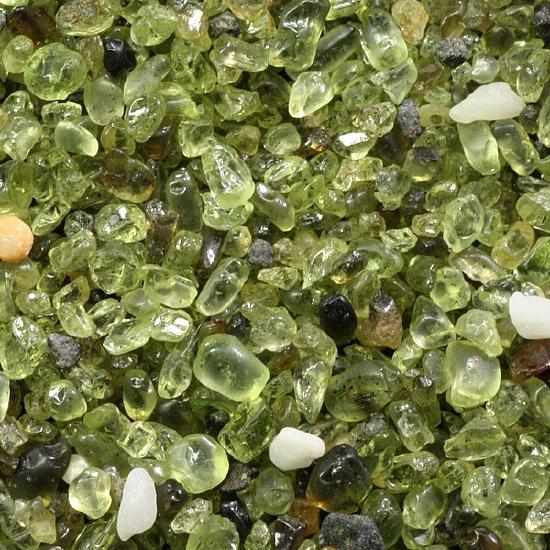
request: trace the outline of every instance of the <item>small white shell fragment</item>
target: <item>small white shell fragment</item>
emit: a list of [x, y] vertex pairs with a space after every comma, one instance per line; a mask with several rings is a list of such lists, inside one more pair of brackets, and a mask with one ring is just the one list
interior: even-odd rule
[[62, 478], [65, 483], [69, 484], [77, 477], [87, 468], [91, 465], [83, 456], [77, 454], [73, 454], [70, 459], [69, 464]]
[[134, 535], [142, 533], [148, 530], [154, 525], [157, 514], [157, 508], [155, 484], [148, 472], [143, 468], [138, 467], [131, 470], [127, 477], [123, 490], [123, 494], [117, 518], [117, 534], [122, 541], [126, 541]]
[[269, 447], [269, 456], [272, 463], [278, 468], [283, 471], [289, 471], [308, 467], [316, 459], [324, 455], [325, 451], [325, 444], [322, 439], [314, 435], [289, 427], [284, 427], [272, 441]]
[[526, 106], [523, 100], [516, 94], [508, 83], [502, 82], [493, 82], [479, 87], [462, 101], [449, 110], [449, 117], [456, 122], [466, 124], [477, 121], [492, 121], [513, 118], [519, 115]]
[[529, 295], [524, 295], [519, 292], [514, 292], [509, 301], [509, 310], [512, 323], [519, 335], [526, 339], [541, 339], [550, 338], [550, 300], [542, 297]]

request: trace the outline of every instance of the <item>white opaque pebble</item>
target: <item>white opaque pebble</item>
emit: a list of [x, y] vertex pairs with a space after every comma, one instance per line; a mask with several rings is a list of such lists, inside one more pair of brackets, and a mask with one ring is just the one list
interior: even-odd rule
[[526, 106], [523, 100], [516, 94], [508, 83], [502, 82], [493, 82], [479, 87], [462, 101], [449, 110], [449, 117], [456, 122], [466, 124], [476, 121], [492, 121], [513, 118], [519, 115]]
[[118, 513], [117, 522], [117, 534], [122, 541], [126, 541], [134, 535], [142, 533], [149, 529], [154, 525], [157, 514], [157, 508], [155, 484], [148, 472], [143, 468], [134, 468], [128, 475], [124, 486], [122, 499]]
[[77, 477], [87, 468], [90, 466], [90, 463], [83, 457], [77, 454], [72, 454], [69, 464], [62, 478], [65, 483], [69, 484]]
[[550, 338], [550, 300], [542, 297], [529, 295], [524, 295], [519, 292], [514, 292], [509, 301], [509, 310], [512, 323], [519, 335], [527, 339], [541, 339]]
[[316, 459], [324, 455], [325, 451], [325, 444], [322, 439], [314, 435], [289, 427], [285, 427], [280, 432], [272, 441], [269, 448], [269, 456], [272, 463], [278, 468], [283, 471], [289, 471], [308, 467]]

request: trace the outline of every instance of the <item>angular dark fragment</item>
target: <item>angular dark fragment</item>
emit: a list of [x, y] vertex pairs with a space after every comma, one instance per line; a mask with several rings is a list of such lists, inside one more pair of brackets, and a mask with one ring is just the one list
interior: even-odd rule
[[342, 444], [334, 447], [324, 456], [317, 461], [311, 473], [306, 493], [308, 500], [324, 510], [331, 512], [354, 513], [357, 509], [358, 505], [365, 497], [372, 483], [371, 476], [364, 459], [359, 456], [354, 448], [346, 444]]
[[216, 437], [221, 430], [229, 420], [229, 415], [224, 411], [214, 411], [214, 412], [207, 414], [205, 418], [205, 423], [206, 429], [209, 435]]
[[495, 26], [485, 32], [484, 38], [488, 54], [494, 56], [500, 56], [512, 46], [515, 40], [514, 32], [509, 27], [503, 26]]
[[170, 244], [175, 231], [178, 218], [177, 212], [164, 202], [158, 199], [149, 200], [145, 205], [144, 210], [149, 222], [145, 243], [146, 245], [148, 261], [152, 263], [159, 263], [164, 256]]
[[[304, 498], [296, 498], [293, 502], [288, 514], [290, 516], [301, 519], [306, 525], [304, 536], [308, 538], [317, 533], [320, 528], [320, 510], [306, 499]], [[298, 479], [296, 483], [298, 486]]]
[[90, 292], [89, 302], [92, 304], [96, 304], [101, 301], [107, 298], [107, 294], [102, 290], [98, 288], [99, 289], [92, 289]]
[[[6, 415], [15, 417], [19, 417], [22, 412], [23, 400], [23, 392], [22, 385], [24, 382], [16, 380], [10, 380], [10, 389], [8, 405]], [[25, 388], [25, 393], [27, 391]]]
[[422, 130], [418, 105], [412, 98], [405, 98], [402, 103], [398, 106], [397, 113], [397, 120], [403, 134], [409, 139], [413, 140], [421, 134]]
[[80, 358], [82, 348], [80, 343], [72, 337], [61, 334], [50, 334], [48, 337], [48, 344], [55, 364], [58, 368], [63, 369], [72, 367], [77, 364]]
[[226, 333], [230, 334], [242, 340], [246, 335], [251, 325], [249, 321], [239, 312], [236, 312], [230, 319], [226, 329]]
[[35, 236], [34, 242], [31, 250], [30, 254], [30, 258], [37, 261], [47, 256], [52, 244], [62, 236], [52, 231], [50, 234], [41, 236]]
[[533, 20], [533, 28], [536, 35], [544, 41], [546, 47], [550, 47], [550, 3], [546, 2], [547, 3], [540, 4], [535, 10]]
[[299, 519], [288, 515], [284, 515], [278, 517], [274, 524], [273, 539], [275, 550], [296, 550], [304, 539], [306, 528], [306, 523]]
[[460, 493], [456, 493], [449, 499], [449, 505], [445, 514], [444, 521], [440, 524], [445, 530], [450, 540], [453, 541], [462, 539], [466, 530], [473, 528], [478, 520], [477, 514], [466, 506], [462, 501]]
[[527, 341], [510, 359], [509, 366], [513, 381], [520, 384], [529, 378], [543, 374], [550, 369], [550, 339], [543, 339]]
[[299, 152], [303, 156], [308, 158], [325, 151], [330, 148], [332, 141], [330, 136], [323, 128], [317, 127], [310, 130], [305, 139], [304, 145], [302, 147]]
[[215, 267], [220, 258], [221, 252], [221, 247], [223, 239], [223, 234], [205, 226], [203, 230], [203, 242], [201, 268], [208, 271]]
[[18, 466], [19, 460], [17, 456], [13, 456], [7, 453], [4, 449], [0, 448], [0, 474], [3, 476], [8, 476], [13, 474], [16, 470]]
[[439, 153], [436, 149], [429, 147], [423, 146], [419, 146], [412, 149], [413, 160], [422, 164], [427, 164], [431, 162], [437, 162], [441, 161], [441, 157]]
[[338, 259], [332, 271], [331, 275], [332, 281], [338, 282], [338, 277], [348, 277], [350, 278], [361, 271], [364, 267], [366, 263], [365, 256], [362, 252], [354, 250], [345, 254]]
[[41, 46], [48, 38], [52, 37], [56, 30], [56, 26], [55, 21], [43, 8], [34, 6], [18, 6], [9, 14], [9, 26], [13, 36], [20, 35], [24, 35], [30, 38], [36, 46]]
[[386, 347], [392, 349], [396, 349], [400, 346], [403, 333], [401, 312], [396, 301], [392, 296], [379, 289], [374, 295], [369, 305], [369, 315], [367, 319], [362, 319], [358, 324], [357, 336], [363, 345], [371, 347]]
[[[56, 510], [56, 529], [58, 537], [54, 546], [44, 546], [43, 550], [59, 550], [71, 548], [76, 537], [81, 533], [84, 528], [84, 514], [81, 513], [73, 509], [67, 499], [61, 510]], [[51, 505], [49, 509], [53, 509]]]
[[252, 243], [248, 253], [248, 262], [252, 265], [260, 267], [268, 267], [274, 264], [274, 253], [273, 246], [267, 241], [263, 239], [255, 239]]
[[332, 227], [336, 222], [340, 220], [337, 216], [317, 209], [313, 209], [298, 215], [296, 226], [305, 229], [311, 229], [315, 231], [321, 231]]
[[452, 37], [448, 37], [439, 42], [436, 48], [436, 55], [439, 61], [450, 68], [455, 68], [469, 59], [469, 51], [465, 42], [460, 38]]
[[242, 503], [237, 499], [221, 502], [219, 514], [233, 522], [239, 534], [240, 539], [243, 540], [247, 537], [251, 529], [251, 521], [248, 512]]
[[180, 483], [173, 479], [169, 479], [156, 488], [157, 495], [157, 505], [159, 516], [171, 517], [175, 515], [179, 510], [188, 497], [187, 493], [183, 488]]
[[523, 110], [518, 117], [518, 120], [528, 134], [536, 134], [538, 127], [538, 123], [539, 113], [540, 109], [534, 104], [529, 104]]
[[439, 236], [433, 238], [429, 237], [420, 237], [412, 251], [416, 254], [423, 255], [430, 255], [439, 258], [446, 256], [448, 253], [448, 248], [446, 244], [442, 235], [437, 235]]
[[134, 51], [126, 41], [116, 37], [107, 37], [104, 41], [104, 65], [106, 70], [112, 75], [116, 75], [126, 70], [131, 70], [135, 68], [136, 64], [136, 57]]
[[321, 545], [331, 546], [340, 550], [384, 550], [384, 545], [382, 537], [374, 521], [369, 517], [355, 514], [351, 515], [347, 515], [336, 513], [332, 513], [327, 515], [323, 522], [318, 538]]
[[150, 418], [151, 421], [157, 422], [175, 430], [182, 435], [186, 435], [199, 432], [203, 429], [198, 422], [191, 410], [188, 401], [181, 399], [175, 399], [163, 401], [158, 404]]
[[48, 495], [54, 491], [68, 467], [72, 451], [68, 442], [63, 438], [59, 438], [51, 443], [37, 444], [28, 449], [20, 458], [17, 469], [13, 475], [7, 478], [6, 482], [10, 493], [13, 498], [31, 499], [41, 495]]
[[173, 147], [172, 146], [175, 141], [177, 126], [172, 118], [166, 117], [159, 127], [147, 142], [141, 144], [140, 150], [148, 158], [154, 160], [165, 160], [170, 153]]
[[402, 165], [410, 146], [410, 142], [396, 125], [390, 132], [379, 138], [371, 152], [371, 156], [379, 157], [385, 164], [395, 164]]
[[357, 327], [357, 317], [352, 305], [346, 297], [339, 294], [324, 297], [320, 303], [319, 310], [320, 324], [322, 329], [339, 345], [344, 344], [351, 340]]
[[405, 194], [402, 200], [400, 211], [402, 215], [408, 218], [412, 218], [414, 216], [425, 212], [425, 203], [426, 191], [418, 187], [413, 187]]
[[257, 476], [259, 472], [258, 468], [249, 464], [245, 464], [237, 462], [231, 462], [228, 474], [223, 484], [220, 488], [221, 491], [227, 493], [231, 493], [244, 490], [249, 486], [253, 479]]
[[230, 35], [238, 38], [242, 33], [242, 28], [239, 19], [229, 11], [226, 11], [212, 17], [209, 22], [209, 34], [212, 39], [215, 39], [223, 35]]

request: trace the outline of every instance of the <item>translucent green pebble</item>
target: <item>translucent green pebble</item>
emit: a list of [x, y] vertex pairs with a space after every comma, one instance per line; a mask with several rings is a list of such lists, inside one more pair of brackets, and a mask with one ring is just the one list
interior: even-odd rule
[[276, 66], [282, 66], [292, 70], [304, 70], [313, 63], [317, 44], [323, 28], [324, 21], [329, 9], [329, 4], [327, 0], [316, 1], [308, 0], [294, 0], [286, 5], [280, 17], [278, 27], [270, 45], [270, 64]]
[[465, 504], [478, 513], [483, 516], [489, 518], [498, 517], [501, 505], [500, 489], [501, 483], [499, 474], [494, 468], [486, 467], [478, 467], [465, 478], [462, 485], [461, 495]]
[[230, 420], [219, 433], [218, 440], [227, 452], [241, 462], [246, 463], [258, 457], [268, 446], [274, 435], [275, 428], [274, 413], [264, 399], [260, 398], [253, 401], [247, 401], [239, 404], [233, 413]]
[[99, 238], [105, 240], [121, 241], [126, 243], [137, 242], [146, 238], [148, 224], [145, 215], [140, 208], [134, 205], [118, 204], [110, 204], [103, 207], [98, 213], [95, 218], [94, 227]]
[[26, 36], [22, 35], [19, 35], [12, 38], [5, 48], [2, 53], [2, 60], [7, 71], [16, 74], [24, 72], [27, 65], [28, 61], [34, 50], [34, 46], [32, 40]]
[[30, 375], [38, 364], [42, 356], [46, 353], [47, 347], [47, 340], [46, 335], [40, 325], [25, 317], [15, 317], [8, 325], [3, 333], [0, 348], [0, 364], [2, 365], [3, 371], [10, 379], [23, 379]]
[[123, 94], [122, 89], [106, 76], [101, 76], [86, 83], [84, 87], [84, 91], [83, 100], [91, 120], [98, 125], [105, 126], [115, 118], [120, 118], [124, 113]]
[[89, 518], [94, 520], [104, 516], [111, 506], [112, 500], [110, 493], [111, 485], [111, 477], [107, 472], [101, 469], [93, 467], [89, 467], [83, 470], [70, 484], [69, 491], [69, 501], [72, 508], [87, 515]]
[[532, 505], [539, 501], [544, 495], [548, 486], [550, 475], [547, 470], [531, 458], [525, 458], [515, 463], [509, 472], [507, 477], [502, 486], [502, 499], [509, 503], [521, 505]]
[[500, 337], [494, 316], [490, 312], [474, 309], [472, 309], [467, 312], [458, 318], [456, 325], [457, 335], [461, 336], [469, 340], [475, 344], [490, 356], [499, 356], [502, 352]]
[[198, 293], [192, 280], [184, 276], [160, 267], [156, 265], [148, 264], [143, 269], [144, 289], [148, 291], [154, 299], [160, 303], [173, 308], [184, 308], [190, 306]]
[[467, 159], [471, 166], [483, 175], [490, 175], [499, 171], [500, 167], [499, 154], [497, 142], [492, 134], [488, 123], [480, 121], [467, 124], [458, 124], [458, 134]]
[[217, 515], [211, 515], [198, 530], [190, 535], [186, 546], [186, 550], [199, 550], [203, 548], [223, 548], [229, 550], [238, 550], [239, 546], [239, 536], [234, 523], [228, 519]]
[[220, 263], [212, 273], [201, 292], [197, 297], [195, 305], [198, 311], [204, 315], [209, 316], [217, 314], [223, 311], [231, 304], [238, 294], [249, 276], [249, 269], [247, 265], [239, 259], [233, 258], [225, 258]]
[[285, 308], [263, 306], [260, 304], [254, 304], [243, 310], [243, 314], [251, 323], [250, 337], [251, 341], [259, 347], [272, 351], [280, 350], [291, 343], [296, 333], [297, 329], [296, 324]]
[[550, 533], [550, 499], [542, 499], [535, 505], [531, 509], [526, 518], [525, 525], [528, 532], [535, 533]]
[[447, 393], [447, 400], [453, 407], [462, 408], [470, 408], [480, 405], [495, 396], [500, 386], [500, 368], [498, 360], [476, 346], [462, 342], [453, 342], [447, 347], [446, 360], [453, 375], [453, 381]]
[[147, 322], [134, 318], [123, 320], [111, 328], [103, 343], [104, 348], [112, 355], [121, 355], [140, 348], [148, 342], [151, 335], [151, 328]]
[[204, 173], [212, 195], [220, 207], [228, 209], [244, 205], [252, 195], [255, 187], [249, 168], [234, 149], [218, 141], [211, 139], [201, 158]]
[[513, 120], [509, 119], [495, 122], [492, 126], [492, 131], [494, 135], [501, 153], [508, 163], [514, 172], [520, 175], [529, 175], [535, 168], [538, 157], [536, 150], [532, 144], [527, 133], [520, 124]]
[[413, 403], [406, 401], [395, 401], [390, 403], [388, 411], [390, 417], [394, 423], [403, 444], [407, 449], [413, 452], [420, 451], [425, 445], [433, 442], [434, 438], [425, 420]]
[[77, 388], [70, 380], [59, 380], [50, 384], [46, 391], [45, 404], [50, 415], [56, 420], [65, 421], [73, 420], [82, 416], [86, 413], [87, 407], [86, 402]]
[[312, 71], [301, 73], [297, 80], [293, 84], [291, 89], [288, 109], [291, 116], [297, 118], [301, 118], [311, 114], [318, 110], [331, 101], [334, 95], [330, 82], [321, 72]]
[[144, 96], [140, 96], [136, 98], [127, 106], [125, 116], [129, 135], [137, 142], [140, 143], [148, 141], [159, 127], [166, 113], [166, 103], [163, 97], [159, 94], [149, 94]]
[[478, 460], [496, 455], [501, 448], [506, 438], [505, 434], [497, 423], [490, 419], [485, 417], [478, 417], [468, 422], [458, 433], [445, 441], [445, 452], [448, 457], [453, 458], [458, 458], [471, 461]]
[[459, 252], [465, 249], [479, 237], [483, 228], [484, 218], [484, 210], [478, 199], [473, 195], [465, 195], [467, 196], [457, 198], [447, 205], [445, 211], [443, 236], [446, 242], [453, 252]]
[[427, 298], [420, 296], [415, 303], [413, 311], [413, 318], [411, 324], [411, 335], [416, 344], [425, 349], [431, 349], [440, 347], [451, 343], [455, 338], [455, 329], [450, 321], [443, 311], [433, 302]]
[[325, 404], [330, 413], [340, 420], [349, 421], [359, 421], [367, 418], [369, 414], [379, 410], [390, 402], [392, 397], [401, 387], [401, 382], [398, 370], [390, 364], [372, 360], [368, 361], [361, 361], [342, 372], [333, 376], [328, 385], [325, 396]]
[[55, 19], [57, 27], [62, 34], [73, 36], [90, 36], [104, 32], [113, 24], [113, 16], [101, 0], [71, 0], [58, 8]]
[[254, 483], [254, 493], [253, 497], [255, 505], [264, 512], [274, 516], [284, 514], [288, 511], [294, 499], [294, 489], [290, 478], [275, 468], [269, 467], [262, 471]]
[[371, 10], [366, 16], [365, 24], [361, 33], [361, 44], [367, 56], [369, 61], [375, 69], [379, 70], [390, 69], [402, 63], [408, 57], [408, 50], [399, 28], [389, 13], [382, 10]]
[[207, 336], [200, 344], [193, 366], [193, 372], [199, 381], [207, 387], [222, 394], [226, 397], [235, 401], [249, 401], [257, 398], [269, 380], [269, 371], [261, 361], [256, 357], [234, 336], [225, 334]]
[[164, 41], [174, 32], [177, 22], [176, 16], [172, 10], [162, 5], [153, 4], [141, 7], [137, 12], [131, 26], [130, 36], [135, 43], [142, 46], [152, 46], [160, 44]]
[[147, 420], [153, 411], [157, 403], [157, 393], [148, 375], [145, 371], [138, 369], [130, 369], [125, 374], [123, 386], [123, 400], [125, 411], [130, 418], [136, 421]]
[[202, 493], [219, 485], [227, 475], [229, 465], [225, 451], [212, 437], [201, 434], [185, 436], [181, 442], [176, 443], [167, 449], [165, 458], [174, 476], [183, 486], [185, 490], [193, 494]]
[[30, 58], [24, 73], [25, 84], [31, 92], [40, 98], [49, 101], [66, 99], [70, 94], [82, 86], [88, 70], [83, 57], [78, 53], [56, 42], [40, 47]]
[[446, 496], [440, 488], [435, 484], [427, 484], [408, 493], [405, 498], [403, 504], [403, 522], [414, 529], [429, 529], [435, 524], [445, 509], [446, 501]]
[[56, 144], [67, 152], [95, 157], [98, 151], [99, 145], [96, 138], [88, 130], [69, 121], [62, 121], [55, 127], [54, 137]]

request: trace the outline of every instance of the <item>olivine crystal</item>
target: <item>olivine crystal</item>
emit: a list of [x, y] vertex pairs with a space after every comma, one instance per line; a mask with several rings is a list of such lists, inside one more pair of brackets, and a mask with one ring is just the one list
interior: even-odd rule
[[61, 44], [54, 42], [39, 48], [30, 58], [24, 73], [25, 84], [32, 93], [47, 101], [58, 100], [63, 100], [83, 85], [88, 70], [84, 58], [77, 52], [69, 49]]
[[193, 373], [201, 383], [210, 388], [235, 401], [249, 401], [257, 398], [265, 386], [269, 378], [269, 372], [265, 365], [248, 350], [235, 336], [225, 334], [207, 336], [201, 343], [193, 365]]

